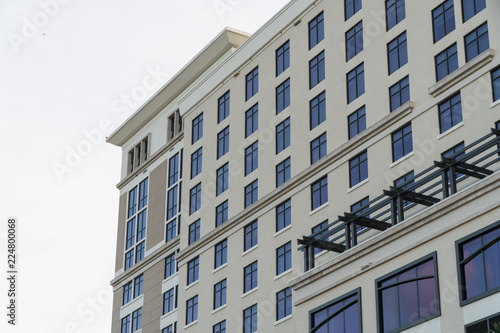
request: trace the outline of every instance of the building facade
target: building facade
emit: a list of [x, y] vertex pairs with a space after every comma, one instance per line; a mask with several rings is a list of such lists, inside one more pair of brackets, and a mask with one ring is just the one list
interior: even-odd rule
[[226, 28], [128, 120], [107, 139], [123, 149], [118, 222], [112, 332], [374, 332], [484, 332], [500, 319], [500, 92], [500, 2], [493, 0], [394, 0], [382, 1], [342, 0], [329, 1], [293, 0], [253, 35]]

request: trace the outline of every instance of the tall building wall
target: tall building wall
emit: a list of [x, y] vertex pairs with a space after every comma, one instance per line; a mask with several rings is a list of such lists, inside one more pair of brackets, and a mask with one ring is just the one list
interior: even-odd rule
[[[449, 149], [474, 151], [470, 145], [489, 133], [500, 121], [498, 72], [500, 33], [500, 3], [492, 1], [472, 1], [476, 7], [468, 7], [468, 1], [408, 1], [322, 1], [294, 0], [247, 40], [241, 33], [223, 32], [114, 134], [108, 141], [123, 148], [123, 156], [117, 256], [117, 278], [112, 282], [118, 298], [127, 280], [140, 272], [155, 273], [154, 286], [144, 296], [143, 332], [159, 332], [175, 321], [177, 330], [195, 332], [216, 331], [224, 325], [226, 332], [314, 332], [314, 315], [345, 299], [357, 298], [359, 325], [365, 331], [387, 331], [379, 286], [384, 275], [419, 266], [419, 258], [434, 265], [438, 310], [427, 317], [419, 314], [398, 325], [395, 331], [454, 332], [500, 311], [491, 306], [499, 296], [491, 291], [471, 302], [463, 300], [457, 267], [459, 240], [498, 222], [498, 162], [491, 144], [488, 169], [495, 173], [484, 179], [469, 177], [459, 182], [458, 193], [430, 206], [416, 204], [405, 208], [406, 220], [382, 232], [368, 228], [359, 234], [358, 245], [341, 253], [316, 249], [315, 267], [307, 267], [298, 240], [319, 230], [330, 231], [339, 215], [358, 209], [390, 189], [400, 177], [412, 178], [447, 157]], [[119, 261], [126, 259], [126, 219], [122, 212], [133, 188], [146, 176], [150, 178], [145, 260], [127, 272]], [[151, 135], [153, 163], [138, 171], [130, 171], [130, 147], [147, 135]], [[172, 283], [177, 285], [175, 319], [159, 310], [159, 302]], [[174, 280], [159, 277], [160, 266], [166, 257], [179, 248], [176, 258], [179, 268]], [[180, 177], [172, 184], [171, 158], [178, 152]], [[447, 74], [436, 68], [443, 51], [448, 52]], [[178, 185], [178, 210], [171, 216], [173, 202], [168, 195]], [[447, 20], [447, 30], [439, 36], [439, 14]], [[175, 220], [179, 235], [173, 241], [167, 234]], [[475, 50], [471, 33], [481, 36]], [[346, 246], [342, 238], [328, 240]], [[114, 309], [113, 330], [119, 323]], [[126, 315], [121, 306], [120, 320]], [[220, 301], [223, 287], [225, 300]]]

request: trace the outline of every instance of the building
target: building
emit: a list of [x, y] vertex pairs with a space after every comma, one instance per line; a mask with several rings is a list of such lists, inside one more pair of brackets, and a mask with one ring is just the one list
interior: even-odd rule
[[225, 29], [127, 121], [110, 136], [107, 141], [122, 148], [122, 179], [118, 185], [120, 193], [112, 327], [112, 333], [151, 332], [342, 332], [484, 332], [500, 318], [500, 56], [500, 2], [493, 0], [390, 0], [386, 1], [348, 0], [294, 0], [251, 36], [232, 29]]

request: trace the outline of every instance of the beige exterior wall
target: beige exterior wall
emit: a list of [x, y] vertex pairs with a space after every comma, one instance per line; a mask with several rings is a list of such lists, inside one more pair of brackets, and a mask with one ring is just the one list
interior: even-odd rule
[[[437, 251], [440, 290], [443, 303], [441, 316], [424, 324], [428, 332], [456, 332], [489, 311], [487, 304], [500, 298], [496, 295], [461, 308], [456, 297], [457, 285], [454, 241], [498, 220], [499, 179], [497, 174], [479, 183], [469, 180], [463, 183], [473, 186], [456, 196], [431, 208], [416, 205], [406, 215], [416, 215], [405, 223], [381, 233], [372, 231], [360, 238], [361, 245], [339, 256], [335, 253], [323, 252], [316, 257], [316, 269], [304, 274], [303, 253], [298, 251], [296, 239], [311, 234], [311, 228], [326, 220], [333, 222], [356, 202], [368, 196], [373, 199], [391, 186], [394, 180], [412, 170], [417, 174], [441, 158], [441, 153], [463, 141], [467, 145], [488, 133], [500, 116], [500, 104], [492, 104], [491, 70], [500, 65], [500, 2], [487, 0], [487, 9], [462, 24], [460, 1], [454, 0], [456, 29], [441, 40], [433, 44], [431, 12], [442, 0], [406, 1], [406, 18], [388, 32], [385, 26], [384, 1], [363, 1], [363, 8], [345, 22], [343, 1], [294, 0], [240, 47], [228, 50], [198, 73], [195, 80], [183, 87], [168, 85], [127, 124], [136, 124], [133, 131], [115, 134], [124, 137], [120, 211], [125, 214], [128, 191], [146, 176], [150, 177], [146, 257], [140, 269], [123, 272], [123, 248], [117, 248], [116, 299], [125, 279], [144, 271], [143, 332], [157, 332], [175, 319], [161, 315], [160, 306], [163, 292], [179, 283], [179, 309], [174, 313], [178, 331], [198, 332], [207, 331], [216, 323], [226, 319], [226, 332], [242, 332], [243, 310], [258, 303], [258, 332], [308, 332], [310, 310], [357, 288], [361, 288], [364, 332], [372, 332], [376, 326], [375, 279], [431, 252]], [[168, 159], [183, 148], [182, 217], [178, 274], [174, 280], [163, 281], [162, 260], [173, 251], [168, 243], [164, 245]], [[463, 123], [442, 135], [439, 130], [438, 104], [459, 91], [462, 97]], [[126, 173], [126, 149], [149, 132], [152, 138], [151, 155], [155, 159], [132, 176]], [[464, 36], [486, 20], [488, 24], [490, 49], [472, 62], [465, 63]], [[456, 41], [460, 69], [436, 84], [434, 56]], [[405, 31], [407, 35], [408, 63], [389, 76], [387, 60], [387, 43]], [[412, 122], [413, 153], [393, 162], [391, 133]], [[344, 32], [363, 20], [364, 50], [346, 63]], [[347, 104], [346, 73], [364, 62], [365, 93], [351, 103]], [[410, 102], [390, 113], [388, 88], [407, 75], [410, 79]], [[368, 180], [350, 189], [349, 160], [364, 150], [368, 152]], [[290, 319], [276, 323], [276, 292], [292, 285], [294, 305]], [[311, 131], [309, 124], [309, 100], [326, 91], [326, 120]], [[171, 148], [166, 137], [167, 119], [177, 109], [184, 118], [184, 137]], [[328, 175], [328, 203], [311, 212], [311, 183]], [[310, 50], [308, 46], [308, 21], [324, 11], [325, 39]], [[326, 78], [309, 90], [309, 61], [324, 50], [325, 54]], [[348, 141], [347, 116], [364, 105], [366, 109], [366, 130]], [[292, 269], [282, 276], [276, 276], [276, 249], [288, 242], [292, 242]], [[275, 88], [289, 77], [291, 84], [291, 105], [276, 116]], [[291, 145], [276, 155], [276, 125], [289, 117], [291, 121]], [[292, 226], [276, 233], [276, 205], [291, 198]], [[243, 267], [258, 260], [258, 289], [243, 296]], [[310, 165], [310, 141], [327, 132], [327, 157]], [[290, 68], [275, 77], [275, 50], [290, 40]], [[258, 247], [243, 253], [244, 226], [258, 218]], [[244, 174], [244, 149], [258, 140], [258, 168], [248, 175]], [[245, 111], [259, 103], [259, 124], [256, 132], [245, 139]], [[227, 305], [213, 312], [213, 287], [223, 279], [227, 279]], [[259, 66], [259, 92], [245, 102], [245, 75]], [[228, 265], [214, 271], [214, 245], [228, 238]], [[276, 165], [291, 157], [291, 179], [277, 189], [275, 183]], [[216, 170], [229, 162], [229, 189], [216, 197]], [[230, 91], [230, 116], [217, 125], [217, 101], [226, 91]], [[198, 321], [186, 328], [186, 300], [198, 295]], [[229, 152], [217, 160], [217, 136], [228, 125], [230, 129]], [[244, 187], [258, 178], [258, 202], [244, 209]], [[203, 146], [203, 172], [190, 180], [191, 154]], [[202, 182], [201, 210], [189, 215], [190, 189]], [[199, 255], [199, 281], [186, 287], [187, 263]], [[229, 202], [229, 221], [215, 228], [215, 208], [225, 200]], [[192, 120], [203, 112], [203, 137], [192, 145]], [[201, 218], [201, 239], [188, 246], [189, 225]], [[125, 215], [119, 215], [118, 244], [123, 244]], [[161, 97], [169, 89], [180, 92], [164, 106]], [[142, 124], [141, 112], [150, 118]], [[114, 331], [118, 319], [114, 313]]]
[[119, 204], [117, 235], [117, 247], [116, 254], [115, 271], [123, 269], [124, 248], [125, 230], [125, 223], [122, 221], [125, 221], [127, 212], [127, 195], [125, 194], [120, 195]]

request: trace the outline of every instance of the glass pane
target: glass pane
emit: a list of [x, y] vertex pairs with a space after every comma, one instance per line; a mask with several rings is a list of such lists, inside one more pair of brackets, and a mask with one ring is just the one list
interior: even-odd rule
[[470, 298], [475, 296], [485, 291], [484, 271], [483, 260], [483, 254], [481, 253], [468, 263], [464, 267], [464, 274], [466, 294], [466, 298]]
[[398, 313], [399, 315], [398, 306], [398, 300], [397, 287], [393, 287], [382, 291], [382, 305], [383, 327], [383, 332], [389, 331], [398, 327], [399, 327], [399, 322]]
[[485, 267], [486, 285], [486, 289], [489, 290], [500, 287], [500, 241], [495, 244], [487, 249], [484, 253]]
[[[354, 333], [359, 332], [360, 330], [359, 320], [358, 303], [355, 303], [344, 311], [345, 319], [345, 332]], [[353, 296], [356, 297], [357, 299], [357, 296]]]
[[400, 322], [401, 326], [406, 325], [418, 319], [419, 318], [418, 311], [418, 301], [417, 288], [417, 284], [414, 280], [414, 282], [405, 283], [399, 286], [400, 317]]
[[426, 279], [418, 281], [418, 290], [420, 317], [428, 316], [437, 313], [437, 307], [438, 301], [436, 298], [435, 281], [432, 277], [432, 279]]

